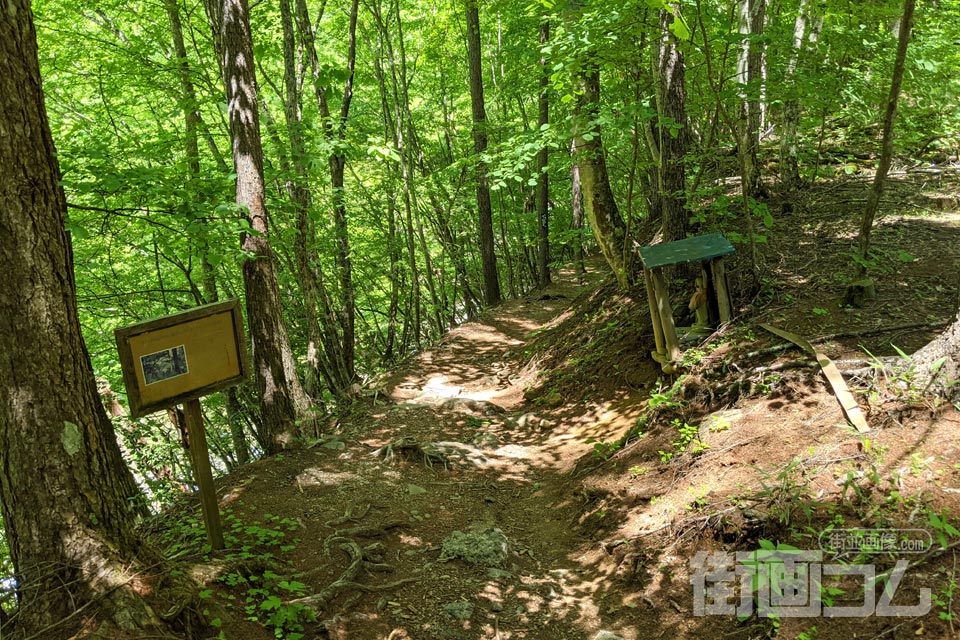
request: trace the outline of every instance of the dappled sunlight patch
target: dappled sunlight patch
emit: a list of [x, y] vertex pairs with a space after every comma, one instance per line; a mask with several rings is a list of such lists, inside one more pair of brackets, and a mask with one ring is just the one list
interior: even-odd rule
[[341, 486], [348, 483], [366, 483], [366, 480], [355, 473], [349, 472], [335, 472], [327, 471], [314, 467], [305, 469], [305, 470], [296, 477], [297, 483], [301, 486], [325, 486], [332, 487]]
[[419, 537], [414, 535], [410, 535], [405, 533], [400, 533], [398, 537], [400, 543], [408, 546], [419, 547], [423, 547], [425, 544], [423, 540]]

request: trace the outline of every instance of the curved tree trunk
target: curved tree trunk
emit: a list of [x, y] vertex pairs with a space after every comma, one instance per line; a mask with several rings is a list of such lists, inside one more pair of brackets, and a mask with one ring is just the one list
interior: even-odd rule
[[24, 635], [41, 638], [69, 637], [85, 624], [109, 634], [112, 628], [142, 637], [178, 631], [178, 637], [194, 637], [198, 621], [188, 607], [170, 623], [159, 616], [177, 603], [165, 600], [172, 585], [154, 551], [142, 545], [132, 528], [138, 514], [139, 491], [124, 463], [110, 422], [103, 408], [79, 325], [70, 239], [64, 228], [66, 204], [41, 90], [35, 31], [27, 0], [4, 0], [0, 5], [0, 200], [0, 274], [0, 394], [0, 493], [6, 536], [16, 573], [19, 609], [15, 624]]
[[912, 29], [916, 0], [905, 0], [900, 25], [897, 51], [883, 125], [881, 154], [862, 217], [859, 236], [859, 260], [858, 277], [864, 277], [867, 271], [867, 261], [870, 249], [870, 239], [873, 222], [878, 209], [886, 178], [891, 165], [893, 153], [893, 132], [898, 100], [903, 80], [906, 55]]
[[627, 240], [625, 224], [618, 209], [609, 181], [601, 135], [597, 120], [599, 113], [600, 87], [599, 69], [593, 61], [584, 61], [578, 77], [580, 89], [576, 104], [577, 132], [575, 143], [575, 163], [579, 167], [580, 183], [585, 211], [602, 252], [614, 273], [621, 288], [627, 290], [632, 279], [632, 266], [630, 262], [630, 253], [625, 250]]

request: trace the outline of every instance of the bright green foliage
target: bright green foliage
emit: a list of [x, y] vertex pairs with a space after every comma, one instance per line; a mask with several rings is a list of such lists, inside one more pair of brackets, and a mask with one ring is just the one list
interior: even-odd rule
[[[576, 74], [587, 60], [598, 63], [603, 82], [599, 109], [583, 138], [602, 133], [613, 193], [634, 234], [644, 226], [656, 157], [648, 143], [651, 124], [673, 136], [690, 136], [687, 205], [696, 231], [719, 230], [739, 244], [762, 242], [776, 232], [776, 211], [760, 200], [746, 203], [754, 223], [752, 234], [744, 227], [740, 198], [729, 187], [735, 136], [723, 114], [734, 114], [744, 92], [765, 102], [763, 152], [775, 156], [786, 101], [799, 100], [799, 161], [803, 177], [822, 175], [854, 151], [876, 151], [878, 120], [893, 60], [899, 3], [893, 0], [867, 4], [843, 2], [810, 3], [793, 83], [773, 82], [790, 68], [799, 0], [772, 4], [763, 36], [746, 36], [765, 49], [765, 83], [739, 88], [733, 80], [739, 42], [734, 2], [672, 3], [656, 0], [515, 3], [493, 0], [480, 6], [489, 144], [486, 152], [503, 289], [511, 295], [523, 295], [535, 282], [537, 220], [532, 205], [536, 151], [549, 147], [551, 241], [557, 261], [570, 260], [583, 232], [572, 228], [570, 144], [577, 93]], [[213, 279], [220, 297], [243, 297], [239, 235], [248, 229], [236, 206], [222, 86], [202, 5], [178, 4], [187, 51], [185, 62], [173, 55], [171, 28], [163, 2], [35, 2], [45, 92], [67, 193], [83, 328], [97, 373], [123, 398], [112, 333], [116, 327], [208, 302]], [[318, 84], [335, 111], [344, 85], [347, 11], [330, 5], [317, 23], [318, 78], [305, 77], [300, 95], [315, 234], [308, 243], [309, 261], [321, 275], [335, 313], [344, 297], [338, 287], [328, 161], [334, 147], [346, 157], [346, 206], [357, 302], [357, 369], [365, 378], [467, 316], [465, 289], [482, 290], [471, 174], [475, 169], [461, 4], [451, 0], [432, 4], [378, 1], [361, 6], [353, 103], [342, 141], [326, 134], [313, 89]], [[295, 258], [295, 211], [285, 185], [294, 177], [284, 115], [282, 34], [278, 4], [258, 3], [252, 13], [273, 246], [294, 354], [305, 363], [308, 331]], [[899, 152], [934, 163], [957, 151], [959, 131], [960, 1], [943, 0], [936, 11], [919, 12], [897, 124]], [[162, 415], [133, 422], [121, 415], [115, 423], [131, 460], [157, 505], [191, 483], [175, 427]], [[668, 28], [679, 42], [686, 61], [686, 127], [657, 115], [652, 57], [660, 38], [659, 11], [672, 13]], [[204, 400], [215, 467], [224, 472], [237, 462], [224, 397]], [[198, 112], [199, 175], [192, 175], [185, 148], [184, 106]], [[233, 426], [256, 438], [256, 397], [242, 388]], [[540, 56], [551, 74], [551, 123], [536, 124]], [[184, 105], [179, 71], [186, 61], [197, 104]], [[408, 228], [404, 213], [404, 170], [413, 205]], [[537, 29], [545, 18], [551, 23], [551, 40], [541, 46]], [[876, 264], [894, 266], [908, 254], [876, 256]], [[674, 401], [654, 393], [650, 406]], [[307, 2], [313, 21], [321, 3]]]

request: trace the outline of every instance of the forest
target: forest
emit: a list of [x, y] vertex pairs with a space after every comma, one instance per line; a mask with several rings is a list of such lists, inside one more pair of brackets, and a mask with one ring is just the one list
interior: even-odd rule
[[[794, 637], [958, 637], [955, 592], [960, 496], [960, 3], [956, 0], [529, 0], [350, 0], [0, 1], [0, 504], [0, 638], [527, 638]], [[200, 511], [186, 412], [177, 406], [134, 418], [114, 332], [151, 319], [239, 299], [251, 371], [240, 384], [202, 397], [199, 418], [208, 446], [227, 549], [211, 548]], [[822, 550], [825, 532], [921, 531], [928, 543], [920, 556], [840, 554], [845, 573], [816, 586], [826, 608], [874, 590], [873, 578], [853, 585], [850, 566], [871, 566], [881, 595], [907, 592], [892, 609], [798, 617], [779, 611], [704, 613], [694, 585], [707, 553]], [[719, 232], [733, 245], [723, 277], [680, 264], [656, 272], [643, 266], [647, 247]], [[700, 289], [720, 277], [729, 289], [729, 311], [704, 308]], [[658, 322], [664, 302], [681, 335], [673, 351]], [[186, 373], [183, 349], [160, 353], [155, 366]], [[710, 317], [705, 335], [681, 330]], [[740, 606], [764, 588], [756, 575]]]

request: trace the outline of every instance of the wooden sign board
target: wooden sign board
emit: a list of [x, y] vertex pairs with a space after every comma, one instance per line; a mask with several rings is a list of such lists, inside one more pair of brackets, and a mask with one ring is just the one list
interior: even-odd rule
[[116, 330], [115, 335], [131, 414], [134, 418], [241, 383], [247, 376], [249, 369], [242, 316], [238, 299], [199, 307], [190, 310]]

